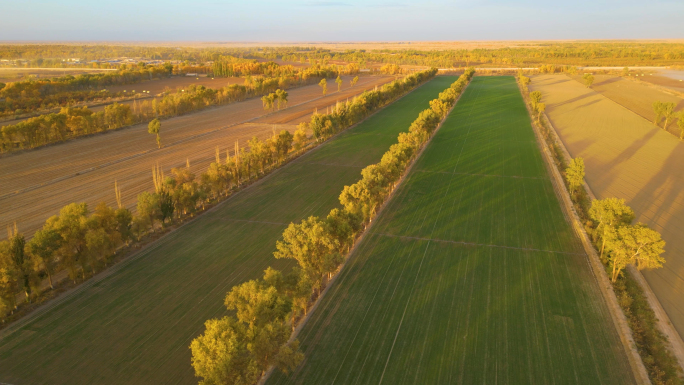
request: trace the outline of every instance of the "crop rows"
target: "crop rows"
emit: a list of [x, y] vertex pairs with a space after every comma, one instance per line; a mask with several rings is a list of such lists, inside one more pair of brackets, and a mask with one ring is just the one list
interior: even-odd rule
[[460, 383], [549, 384], [553, 383], [612, 384], [633, 384], [630, 368], [581, 246], [563, 215], [536, 144], [528, 116], [514, 79], [510, 77], [475, 78], [400, 188], [375, 223], [299, 335], [306, 358], [304, 363], [290, 376], [277, 373], [268, 381], [272, 384], [415, 384]]
[[455, 77], [440, 77], [429, 82], [340, 136], [279, 170], [255, 185], [229, 199], [225, 203], [160, 240], [136, 259], [108, 277], [84, 286], [58, 306], [25, 324], [19, 331], [4, 338], [0, 344], [0, 381], [12, 383], [196, 383], [190, 364], [189, 342], [202, 331], [205, 320], [226, 315], [223, 299], [230, 287], [261, 276], [267, 266], [282, 269], [292, 265], [288, 261], [273, 259], [274, 245], [289, 222], [326, 213], [337, 204], [337, 198], [344, 185], [357, 181], [361, 169], [371, 163], [377, 162], [397, 137], [437, 95], [454, 81]]

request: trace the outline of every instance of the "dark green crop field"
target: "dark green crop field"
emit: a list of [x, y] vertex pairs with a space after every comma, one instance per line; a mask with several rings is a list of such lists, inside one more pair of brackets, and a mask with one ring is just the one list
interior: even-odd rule
[[628, 362], [581, 245], [564, 216], [543, 163], [521, 95], [512, 77], [476, 77], [364, 240], [360, 244], [298, 337], [306, 355], [305, 362], [290, 376], [275, 372], [268, 384], [634, 384]]
[[288, 268], [288, 261], [273, 259], [275, 243], [288, 223], [313, 215], [325, 215], [338, 204], [338, 197], [344, 186], [358, 181], [362, 167], [379, 161], [382, 155], [427, 105], [457, 77], [438, 77], [311, 153], [296, 160], [257, 184], [231, 198], [215, 210], [182, 227], [158, 242], [140, 257], [99, 282], [86, 284], [60, 304], [0, 339], [0, 383], [29, 384], [189, 384], [197, 382], [191, 366], [189, 344], [201, 332], [207, 319], [225, 315], [224, 298], [230, 288], [247, 280], [260, 277], [268, 266]]

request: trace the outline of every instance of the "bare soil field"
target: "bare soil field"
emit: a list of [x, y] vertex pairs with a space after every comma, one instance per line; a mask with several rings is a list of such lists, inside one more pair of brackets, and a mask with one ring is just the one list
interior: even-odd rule
[[571, 155], [584, 158], [586, 166], [586, 180], [598, 198], [616, 197], [625, 199], [637, 215], [636, 220], [648, 224], [660, 232], [666, 242], [665, 265], [660, 269], [642, 272], [680, 335], [684, 335], [684, 245], [684, 174], [684, 143], [601, 94], [561, 75], [541, 75], [533, 77], [531, 89], [541, 91], [547, 107], [547, 114]]
[[[677, 106], [674, 111], [678, 111], [684, 108], [684, 99], [681, 98], [641, 81], [641, 76], [639, 81], [627, 79], [619, 76], [609, 75], [595, 75], [595, 80], [591, 88], [593, 90], [641, 116], [651, 122], [655, 119], [655, 116], [652, 105], [654, 101], [669, 102], [674, 102]], [[679, 129], [674, 118], [668, 125], [668, 131], [679, 137]], [[574, 79], [581, 83], [581, 76], [573, 76]], [[654, 76], [644, 76], [644, 79], [650, 79], [656, 77]]]
[[130, 208], [135, 208], [137, 193], [152, 189], [151, 168], [158, 163], [167, 174], [171, 168], [183, 166], [189, 161], [193, 172], [199, 176], [215, 158], [215, 149], [218, 145], [224, 159], [228, 150], [234, 149], [236, 139], [243, 148], [254, 135], [263, 139], [282, 129], [295, 130], [296, 124], [317, 108], [321, 110], [334, 103], [359, 94], [365, 90], [390, 81], [394, 77], [362, 77], [354, 88], [348, 88], [349, 79], [344, 78], [346, 86], [339, 93], [332, 90], [323, 98], [318, 84], [290, 90], [289, 104], [293, 107], [282, 110], [260, 119], [265, 113], [261, 100], [256, 98], [162, 121], [162, 149], [157, 149], [154, 137], [148, 134], [144, 124], [75, 140], [35, 150], [11, 155], [0, 158], [0, 227], [4, 228], [16, 221], [21, 231], [28, 235], [39, 229], [48, 217], [57, 213], [62, 206], [74, 202], [86, 202], [92, 207], [102, 201], [115, 205], [113, 185], [116, 179], [121, 187], [123, 203]]
[[666, 88], [679, 93], [684, 93], [684, 80], [678, 79], [666, 76], [666, 72], [659, 72], [649, 76], [639, 77], [639, 81], [641, 81], [652, 84], [658, 86]]

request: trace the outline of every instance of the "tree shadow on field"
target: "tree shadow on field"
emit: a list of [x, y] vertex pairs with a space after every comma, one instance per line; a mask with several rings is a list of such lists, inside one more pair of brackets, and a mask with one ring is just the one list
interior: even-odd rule
[[569, 81], [567, 78], [559, 78], [561, 77], [550, 80], [538, 80], [539, 84], [544, 86], [548, 86], [563, 83]]
[[624, 80], [620, 77], [613, 77], [593, 84], [593, 87], [597, 87], [610, 84], [613, 83], [618, 82]]
[[[575, 155], [575, 157], [580, 156], [582, 156], [586, 158], [586, 154], [584, 154], [584, 151], [592, 145], [596, 143], [596, 140], [593, 140], [589, 138], [583, 138], [583, 139], [576, 141], [575, 140], [572, 144], [572, 148], [573, 152]], [[565, 147], [568, 148], [570, 147], [564, 142]]]
[[[681, 238], [681, 232], [684, 227], [684, 176], [674, 169], [684, 164], [684, 144], [678, 143], [669, 155], [660, 170], [652, 176], [635, 197], [628, 204], [634, 208], [637, 218], [644, 221], [661, 232], [666, 243], [664, 256], [666, 261], [662, 269], [643, 273], [649, 277], [649, 282], [661, 282], [653, 288], [658, 290], [660, 300], [676, 328], [681, 334], [684, 329], [684, 320], [681, 315], [684, 314], [684, 304], [681, 300], [684, 296], [684, 243]], [[654, 212], [649, 218], [639, 218], [643, 213]], [[657, 204], [656, 210], [651, 209]]]
[[578, 109], [590, 106], [591, 105], [598, 103], [602, 100], [599, 99], [594, 99], [596, 100], [590, 101], [582, 105], [576, 107], [574, 107]]
[[556, 108], [561, 106], [579, 101], [587, 98], [591, 96], [592, 96], [592, 92], [587, 92], [580, 95], [561, 102], [548, 105], [547, 107], [551, 109]]
[[612, 184], [618, 176], [618, 172], [609, 172], [617, 166], [629, 160], [648, 142], [658, 133], [658, 129], [651, 129], [640, 138], [635, 140], [623, 151], [611, 161], [601, 165], [601, 168], [606, 171], [600, 178], [601, 184], [605, 189]]

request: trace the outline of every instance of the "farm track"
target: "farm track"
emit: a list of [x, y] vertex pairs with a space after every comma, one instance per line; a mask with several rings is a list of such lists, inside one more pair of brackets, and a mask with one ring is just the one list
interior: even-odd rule
[[228, 314], [222, 302], [226, 292], [234, 285], [259, 277], [268, 266], [283, 269], [292, 266], [291, 261], [275, 260], [272, 253], [286, 223], [300, 220], [310, 215], [326, 215], [329, 210], [338, 205], [337, 198], [344, 185], [358, 180], [361, 168], [380, 160], [381, 156], [418, 115], [455, 77], [438, 77], [372, 116], [362, 123], [287, 165], [184, 226], [154, 244], [116, 272], [81, 290], [48, 311], [34, 318], [0, 341], [0, 382], [65, 384], [154, 383], [176, 384], [196, 383], [190, 364], [189, 342], [202, 331], [204, 320]]
[[476, 77], [383, 211], [329, 289], [299, 335], [307, 359], [290, 377], [275, 372], [267, 384], [365, 384], [486, 383], [625, 384], [634, 383], [628, 362], [579, 241], [563, 214], [539, 152], [523, 101], [512, 77]]
[[[356, 86], [322, 96], [317, 84], [290, 90], [289, 104], [293, 107], [268, 114], [263, 110], [261, 99], [256, 98], [166, 120], [162, 124], [162, 149], [157, 149], [153, 137], [147, 133], [147, 127], [143, 124], [120, 130], [92, 136], [0, 158], [0, 228], [16, 222], [23, 233], [29, 236], [40, 227], [49, 216], [57, 214], [60, 207], [73, 202], [87, 202], [91, 208], [101, 201], [114, 206], [113, 184], [116, 179], [121, 187], [123, 204], [134, 209], [138, 193], [152, 189], [151, 169], [157, 163], [167, 172], [173, 167], [183, 166], [189, 161], [193, 172], [199, 176], [215, 158], [215, 148], [219, 145], [223, 159], [227, 150], [232, 153], [236, 139], [243, 148], [254, 135], [263, 140], [271, 135], [274, 129], [294, 131], [297, 123], [307, 119], [314, 109], [322, 110], [335, 103], [393, 79], [389, 77], [362, 77]], [[258, 124], [242, 124], [249, 122]]]
[[684, 231], [684, 174], [681, 170], [684, 163], [684, 143], [609, 99], [568, 79], [555, 76], [539, 76], [533, 78], [532, 89], [542, 91], [547, 107], [547, 115], [571, 156], [584, 158], [586, 166], [586, 180], [592, 191], [600, 199], [611, 197], [624, 198], [637, 214], [636, 221], [646, 223], [660, 232], [666, 242], [664, 268], [643, 272], [644, 277], [655, 294], [680, 336], [684, 335], [684, 241], [681, 235]]

